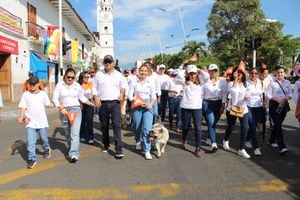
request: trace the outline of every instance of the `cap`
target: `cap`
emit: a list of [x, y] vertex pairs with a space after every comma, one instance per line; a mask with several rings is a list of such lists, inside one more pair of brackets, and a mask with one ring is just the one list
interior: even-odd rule
[[114, 60], [112, 56], [110, 55], [106, 55], [107, 56], [104, 56], [103, 60], [104, 64], [106, 62], [113, 62]]
[[208, 68], [208, 70], [212, 71], [213, 70], [218, 70], [218, 66], [215, 64], [210, 64]]
[[177, 75], [179, 73], [179, 69], [175, 69], [173, 72], [173, 75]]
[[188, 65], [187, 68], [187, 73], [197, 73], [198, 69], [195, 65]]
[[29, 71], [28, 74], [28, 76], [32, 76], [36, 74], [32, 71]]
[[35, 76], [32, 76], [28, 81], [29, 84], [32, 85], [37, 85], [35, 84], [39, 83], [39, 78]]
[[164, 68], [165, 70], [166, 66], [163, 64], [162, 64], [158, 66], [160, 67], [158, 68]]
[[166, 71], [171, 72], [175, 71], [174, 70], [173, 68], [170, 68]]

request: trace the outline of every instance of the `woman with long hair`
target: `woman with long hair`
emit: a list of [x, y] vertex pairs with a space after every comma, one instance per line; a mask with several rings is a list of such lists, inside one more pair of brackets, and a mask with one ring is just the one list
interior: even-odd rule
[[[93, 120], [95, 110], [94, 107], [88, 105], [83, 103], [82, 106], [82, 120], [80, 130], [80, 141], [82, 142], [86, 142], [89, 144], [94, 144]], [[81, 86], [84, 92], [84, 96], [91, 102], [95, 102], [97, 95], [97, 91], [96, 89], [90, 81], [90, 79], [89, 72], [85, 71], [80, 73], [78, 80], [78, 82]]]
[[[223, 146], [224, 150], [230, 150], [229, 143], [229, 138], [232, 132], [233, 127], [235, 126], [236, 120], [238, 118], [239, 118], [240, 123], [241, 127], [240, 140], [240, 146], [238, 151], [238, 155], [244, 158], [250, 158], [250, 155], [246, 152], [245, 147], [246, 136], [249, 117], [248, 109], [245, 101], [249, 98], [249, 95], [247, 95], [246, 90], [246, 73], [245, 69], [241, 69], [235, 68], [233, 71], [233, 76], [231, 80], [232, 80], [228, 85], [228, 93], [229, 91], [228, 98], [227, 109], [226, 113], [228, 125], [226, 130], [225, 132], [225, 136], [223, 142]], [[238, 117], [232, 114], [230, 114], [230, 111], [234, 106], [239, 108], [242, 112], [242, 116]]]

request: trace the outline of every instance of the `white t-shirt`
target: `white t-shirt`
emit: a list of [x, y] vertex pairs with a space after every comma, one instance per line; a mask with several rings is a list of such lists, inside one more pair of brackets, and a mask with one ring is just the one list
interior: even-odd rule
[[189, 83], [184, 85], [183, 88], [183, 95], [180, 106], [181, 108], [190, 109], [202, 109], [203, 93], [203, 86], [201, 85], [196, 85], [189, 81]]
[[261, 107], [262, 105], [262, 84], [260, 80], [258, 78], [256, 84], [253, 81], [249, 80], [246, 81], [247, 87], [247, 94], [251, 97], [246, 100], [246, 104], [251, 107]]
[[245, 108], [244, 109], [244, 114], [248, 112], [248, 108], [246, 104], [245, 96], [247, 95], [247, 91], [245, 86], [242, 84], [235, 86], [233, 86], [233, 82], [231, 82], [228, 84], [229, 98], [230, 98], [228, 104], [227, 109], [229, 112], [232, 106], [233, 105], [234, 105]]
[[26, 117], [30, 119], [30, 121], [26, 126], [26, 127], [35, 128], [44, 128], [49, 127], [49, 126], [45, 109], [45, 106], [49, 106], [50, 102], [49, 98], [45, 91], [42, 91], [42, 90], [35, 94], [28, 91], [24, 92], [19, 103], [19, 108], [23, 108], [26, 109], [25, 114]]

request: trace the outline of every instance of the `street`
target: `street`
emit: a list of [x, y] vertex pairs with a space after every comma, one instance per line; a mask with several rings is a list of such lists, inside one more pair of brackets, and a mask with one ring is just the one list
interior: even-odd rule
[[[37, 147], [38, 163], [34, 169], [26, 169], [27, 152], [26, 147], [25, 126], [16, 122], [17, 109], [13, 110], [2, 110], [2, 123], [0, 123], [1, 136], [0, 145], [0, 199], [147, 199], [205, 199], [209, 200], [222, 199], [272, 199], [277, 200], [300, 199], [300, 133], [299, 125], [295, 118], [293, 108], [289, 113], [284, 122], [284, 134], [286, 143], [289, 150], [285, 155], [279, 155], [279, 151], [268, 146], [269, 130], [264, 144], [260, 138], [263, 156], [255, 157], [251, 148], [246, 151], [251, 155], [251, 159], [245, 159], [237, 155], [237, 151], [239, 143], [239, 126], [235, 130], [230, 139], [231, 150], [229, 152], [222, 149], [222, 140], [224, 135], [226, 124], [224, 116], [218, 123], [217, 136], [219, 150], [215, 153], [210, 153], [210, 147], [206, 145], [207, 126], [202, 126], [203, 137], [202, 148], [206, 153], [200, 158], [194, 157], [193, 132], [189, 133], [188, 147], [185, 151], [180, 146], [181, 136], [170, 130], [170, 139], [164, 155], [159, 160], [153, 150], [153, 160], [145, 160], [143, 154], [135, 149], [134, 136], [132, 130], [122, 130], [123, 150], [125, 157], [120, 160], [114, 158], [114, 144], [106, 154], [101, 151], [101, 135], [98, 118], [94, 117], [95, 137], [96, 141], [94, 145], [80, 143], [80, 157], [77, 163], [69, 163], [65, 156], [68, 151], [66, 138], [58, 118], [57, 109], [48, 109], [49, 131], [49, 140], [53, 155], [48, 159], [43, 158], [41, 145], [38, 141]], [[109, 133], [112, 137], [112, 129]]]

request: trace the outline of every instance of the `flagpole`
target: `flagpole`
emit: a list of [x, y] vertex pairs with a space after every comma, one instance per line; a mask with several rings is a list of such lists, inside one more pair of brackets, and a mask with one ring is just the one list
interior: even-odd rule
[[63, 55], [62, 48], [62, 0], [59, 0], [59, 34], [60, 32], [59, 36], [59, 40], [60, 46], [59, 50], [60, 64], [60, 72], [58, 73], [61, 73], [63, 69], [63, 57], [62, 53]]

